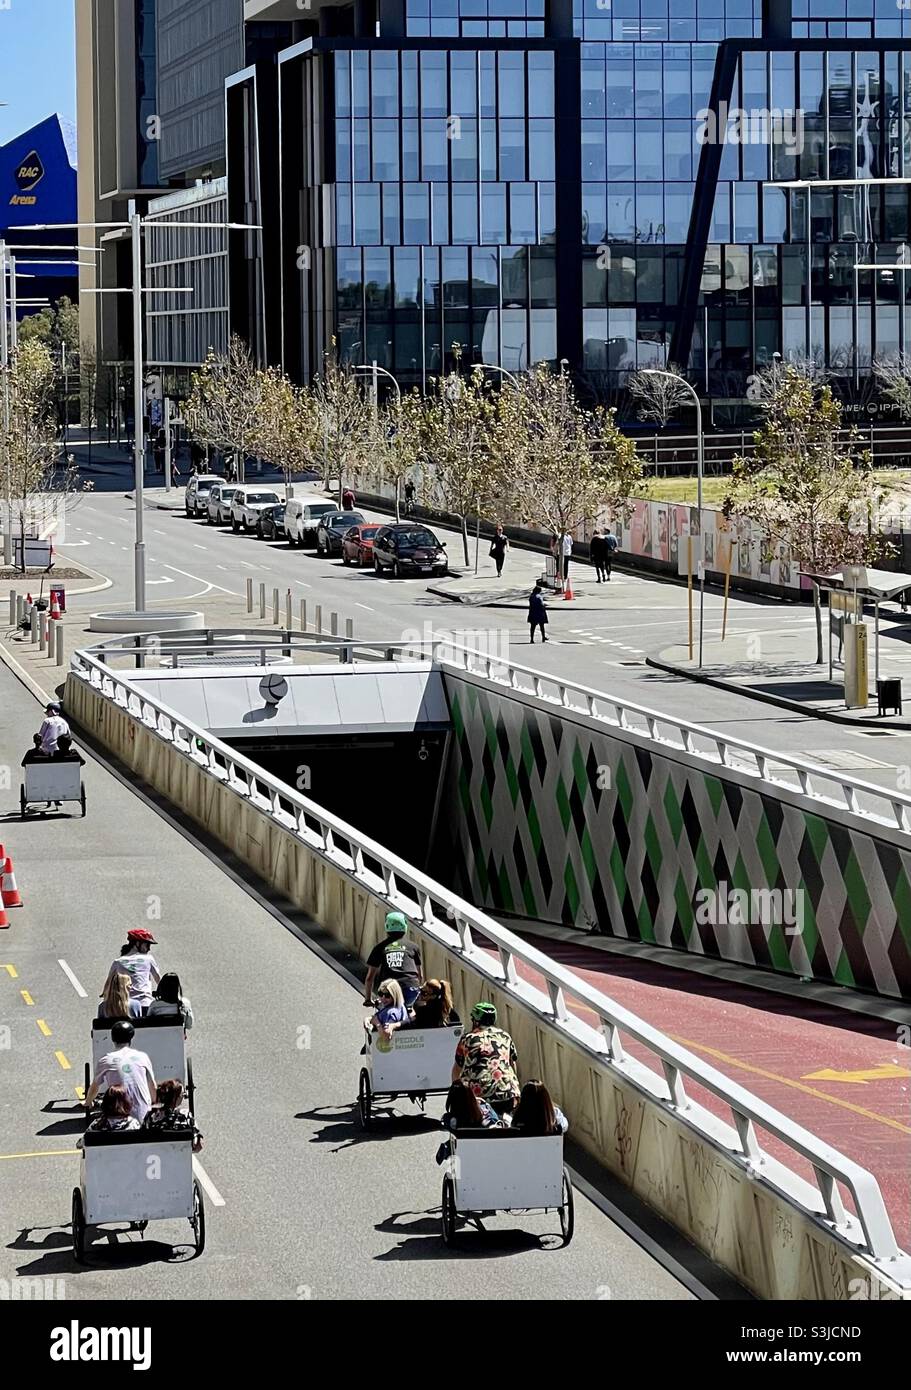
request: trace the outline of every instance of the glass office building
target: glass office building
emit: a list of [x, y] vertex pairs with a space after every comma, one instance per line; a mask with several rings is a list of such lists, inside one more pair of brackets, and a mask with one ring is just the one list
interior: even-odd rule
[[[279, 228], [277, 257], [259, 256], [261, 312], [275, 304], [268, 352], [302, 380], [314, 374], [330, 342], [351, 362], [377, 361], [405, 385], [422, 385], [458, 360], [521, 370], [537, 361], [567, 361], [591, 396], [613, 398], [636, 368], [674, 361], [711, 397], [743, 399], [751, 372], [777, 352], [824, 362], [838, 372], [848, 396], [869, 388], [871, 360], [906, 348], [908, 276], [898, 269], [911, 236], [911, 13], [891, 0], [713, 0], [378, 0], [318, 12], [319, 30], [279, 54], [274, 100], [229, 101], [229, 177], [245, 183], [244, 208]], [[250, 200], [252, 164], [262, 169], [277, 147], [280, 171], [273, 202]], [[252, 68], [236, 80], [250, 95], [258, 78]]]

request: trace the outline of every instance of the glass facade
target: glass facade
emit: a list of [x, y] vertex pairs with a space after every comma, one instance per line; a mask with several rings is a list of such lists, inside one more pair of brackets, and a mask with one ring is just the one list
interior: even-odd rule
[[[902, 49], [911, 14], [881, 0], [796, 0], [775, 18], [777, 39], [762, 38], [762, 0], [567, 0], [563, 38], [550, 34], [552, 7], [537, 0], [405, 0], [407, 38], [396, 42], [322, 37], [283, 66], [282, 87], [301, 86], [305, 155], [282, 155], [304, 169], [300, 189], [286, 189], [283, 279], [299, 276], [301, 245], [313, 248], [299, 314], [311, 346], [300, 354], [301, 374], [312, 373], [331, 335], [347, 361], [379, 363], [409, 387], [453, 366], [486, 363], [518, 371], [537, 361], [567, 360], [595, 397], [622, 396], [631, 370], [676, 360], [711, 397], [744, 398], [750, 373], [777, 353], [823, 361], [856, 390], [875, 358], [911, 348], [905, 320], [909, 276], [891, 269], [911, 240], [911, 44]], [[863, 180], [909, 179], [890, 188]]]
[[135, 16], [137, 123], [137, 161], [138, 183], [140, 187], [155, 187], [159, 182], [157, 114], [156, 29], [156, 0], [135, 0]]

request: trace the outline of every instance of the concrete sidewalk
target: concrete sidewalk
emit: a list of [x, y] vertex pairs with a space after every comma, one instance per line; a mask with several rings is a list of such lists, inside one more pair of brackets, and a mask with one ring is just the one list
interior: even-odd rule
[[[845, 709], [843, 673], [836, 666], [830, 681], [828, 661], [821, 665], [814, 662], [816, 637], [814, 624], [805, 622], [788, 626], [789, 612], [783, 609], [781, 629], [760, 635], [729, 632], [723, 643], [714, 622], [711, 633], [705, 633], [702, 668], [684, 643], [669, 646], [646, 659], [649, 666], [823, 719], [880, 729], [911, 730], [911, 715], [878, 715], [875, 682], [875, 644], [872, 618], [869, 622], [869, 705], [860, 709]], [[879, 672], [881, 679], [911, 677], [911, 616], [891, 608], [881, 610]], [[824, 652], [828, 641], [827, 616], [823, 614]], [[911, 698], [911, 686], [907, 686], [904, 695]]]

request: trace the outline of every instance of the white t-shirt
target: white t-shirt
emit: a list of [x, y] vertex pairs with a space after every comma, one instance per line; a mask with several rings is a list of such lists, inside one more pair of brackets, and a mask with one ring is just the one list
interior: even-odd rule
[[573, 548], [573, 537], [568, 533], [564, 533], [562, 540], [562, 552], [564, 556], [571, 556]]
[[149, 953], [131, 952], [118, 958], [112, 963], [111, 972], [128, 974], [130, 981], [129, 994], [131, 999], [145, 1006], [152, 1003], [152, 973], [156, 976], [155, 984], [160, 976], [160, 972], [154, 957]]
[[52, 754], [57, 751], [57, 741], [60, 735], [70, 735], [70, 729], [68, 723], [62, 716], [54, 714], [46, 717], [42, 723], [39, 732], [42, 753]]
[[131, 1115], [141, 1124], [151, 1107], [152, 1087], [156, 1084], [151, 1062], [147, 1054], [126, 1045], [107, 1054], [100, 1059], [95, 1078], [104, 1090], [111, 1085], [122, 1085], [128, 1093], [131, 1105]]

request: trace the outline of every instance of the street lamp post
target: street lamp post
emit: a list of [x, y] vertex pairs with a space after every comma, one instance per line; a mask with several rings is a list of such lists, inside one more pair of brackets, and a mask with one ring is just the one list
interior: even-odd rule
[[7, 289], [6, 280], [8, 253], [4, 242], [0, 239], [0, 367], [3, 379], [3, 393], [2, 400], [4, 433], [6, 514], [4, 528], [4, 565], [8, 567], [12, 565], [13, 559], [12, 536], [12, 501], [11, 496], [12, 484], [8, 456], [10, 421], [9, 376], [9, 349], [7, 315]]
[[662, 376], [679, 383], [692, 395], [696, 407], [697, 423], [697, 506], [699, 530], [698, 570], [700, 586], [699, 636], [698, 645], [698, 665], [700, 669], [703, 664], [705, 578], [705, 562], [703, 496], [704, 453], [702, 409], [698, 394], [690, 383], [683, 378], [662, 369], [646, 369], [643, 374]]
[[[370, 364], [357, 364], [351, 369], [357, 373], [369, 373], [372, 379], [373, 406], [376, 413], [378, 402], [378, 374], [382, 374], [392, 382], [396, 393], [397, 408], [397, 416], [401, 427], [401, 415], [402, 395], [400, 386], [395, 376], [388, 370], [379, 366], [374, 359]], [[396, 518], [398, 521], [399, 502], [397, 480], [396, 485]], [[342, 480], [340, 467], [339, 472], [339, 496], [341, 505]]]

